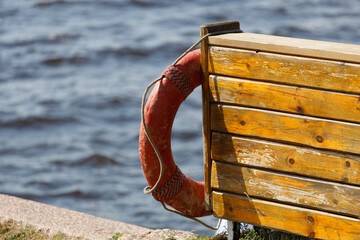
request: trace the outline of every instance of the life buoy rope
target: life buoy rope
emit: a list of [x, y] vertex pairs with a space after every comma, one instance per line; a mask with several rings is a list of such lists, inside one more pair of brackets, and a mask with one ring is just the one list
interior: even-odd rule
[[[209, 215], [212, 214], [205, 209], [204, 192], [204, 183], [195, 181], [182, 173], [174, 161], [171, 150], [171, 131], [173, 122], [177, 111], [180, 105], [193, 90], [201, 84], [200, 50], [190, 51], [204, 39], [211, 35], [233, 32], [234, 30], [207, 34], [191, 47], [163, 72], [161, 77], [151, 83], [144, 93], [142, 104], [142, 123], [140, 128], [139, 141], [139, 148], [142, 167], [149, 185], [143, 191], [148, 194], [152, 193], [153, 197], [162, 203], [165, 209], [170, 210], [165, 207], [164, 202], [180, 212], [171, 211], [190, 218]], [[146, 106], [144, 105], [147, 92], [153, 84], [155, 85], [148, 99]], [[203, 224], [200, 220], [193, 219]], [[205, 224], [207, 227], [214, 228]]]
[[[204, 183], [195, 181], [184, 175], [174, 162], [171, 150], [171, 134], [172, 126], [175, 116], [180, 105], [193, 90], [201, 84], [200, 49], [189, 53], [180, 60], [178, 64], [169, 66], [164, 72], [162, 80], [156, 83], [145, 107], [145, 123], [149, 130], [149, 132], [162, 157], [164, 172], [158, 187], [152, 193], [154, 198], [159, 201], [162, 201], [183, 213], [190, 216], [196, 217], [210, 215], [211, 213], [205, 210], [204, 191]], [[140, 135], [140, 155], [143, 169], [149, 185], [154, 185], [158, 179], [160, 167], [157, 157], [141, 126]]]

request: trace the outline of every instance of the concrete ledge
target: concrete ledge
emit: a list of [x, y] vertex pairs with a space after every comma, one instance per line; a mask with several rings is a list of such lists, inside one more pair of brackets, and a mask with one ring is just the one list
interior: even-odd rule
[[43, 230], [52, 235], [61, 232], [69, 236], [80, 237], [87, 239], [93, 240], [109, 239], [118, 232], [124, 235], [119, 239], [142, 240], [173, 239], [190, 239], [195, 237], [196, 235], [190, 232], [180, 231], [175, 231], [166, 229], [160, 230], [155, 230], [106, 219], [66, 209], [56, 207], [45, 204], [10, 196], [6, 195], [0, 194], [0, 222], [12, 220], [23, 225], [27, 225]]

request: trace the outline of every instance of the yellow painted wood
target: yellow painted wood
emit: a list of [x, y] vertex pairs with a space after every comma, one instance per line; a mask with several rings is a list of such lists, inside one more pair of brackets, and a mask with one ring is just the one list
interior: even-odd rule
[[321, 41], [311, 40], [294, 38], [250, 33], [242, 33], [240, 34], [230, 34], [214, 36], [209, 37], [209, 44], [213, 45], [247, 49], [259, 50], [278, 53], [310, 57], [343, 61], [360, 63], [360, 45], [336, 43]]
[[352, 94], [347, 94], [297, 87], [275, 84], [253, 81], [242, 79], [211, 75], [209, 81], [210, 90], [213, 101], [261, 108], [265, 108], [299, 114], [349, 121], [360, 122], [360, 96]]
[[228, 193], [224, 193], [213, 191], [213, 210], [216, 217], [253, 224], [291, 232], [310, 237], [324, 239], [351, 240], [360, 239], [360, 220], [355, 218], [339, 216], [334, 214], [303, 208], [290, 206], [283, 204], [275, 203], [271, 202]]
[[295, 143], [323, 149], [330, 149], [359, 154], [360, 152], [360, 124], [344, 123], [333, 121], [329, 121], [313, 118], [262, 110], [216, 104], [212, 104], [211, 109], [211, 126], [212, 130], [222, 132], [227, 132], [235, 134], [245, 135]]
[[247, 194], [251, 197], [264, 198], [269, 200], [318, 209], [360, 218], [360, 187], [357, 187], [338, 183], [328, 182], [307, 178], [294, 176], [246, 167], [244, 167], [213, 161], [211, 179], [211, 185], [213, 189], [221, 191], [236, 193], [243, 195]]
[[[202, 47], [204, 54], [202, 61], [206, 91], [206, 118], [205, 122], [207, 138], [206, 142], [205, 185], [209, 188], [210, 176], [213, 189], [206, 189], [206, 194], [212, 201], [214, 216], [278, 229], [316, 238], [327, 239], [360, 239], [360, 225], [359, 214], [360, 159], [356, 154], [360, 154], [359, 96], [360, 92], [360, 46], [253, 34], [242, 33], [211, 36]], [[210, 153], [211, 149], [211, 157], [217, 161], [212, 167], [209, 163]], [[245, 191], [250, 196], [239, 195]], [[223, 194], [215, 189], [229, 192]], [[344, 217], [335, 213], [349, 215]], [[210, 82], [206, 82], [210, 74]]]
[[310, 176], [322, 179], [347, 183], [360, 186], [360, 158], [356, 156], [331, 152], [315, 150], [306, 148], [276, 143], [262, 140], [257, 140], [214, 132], [212, 135], [211, 158], [215, 160], [238, 165], [251, 166], [292, 173], [299, 175]]
[[211, 47], [209, 51], [209, 72], [218, 75], [223, 75], [249, 79], [254, 79], [316, 88], [355, 93], [360, 93], [360, 65], [340, 62], [291, 56], [246, 50], [218, 47]]

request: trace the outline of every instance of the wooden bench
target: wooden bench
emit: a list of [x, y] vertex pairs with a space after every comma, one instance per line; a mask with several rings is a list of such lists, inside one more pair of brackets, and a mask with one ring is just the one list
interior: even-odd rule
[[[360, 46], [248, 33], [235, 33], [211, 36], [201, 44], [201, 58], [204, 75], [203, 80], [203, 118], [206, 207], [217, 217], [271, 228], [319, 239], [360, 239]], [[239, 23], [233, 21], [201, 26], [201, 34], [226, 30], [239, 29]]]

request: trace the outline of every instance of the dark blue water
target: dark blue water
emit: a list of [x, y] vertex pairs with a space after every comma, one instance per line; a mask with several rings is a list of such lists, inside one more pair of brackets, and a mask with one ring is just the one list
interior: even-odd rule
[[[200, 24], [232, 19], [240, 20], [243, 31], [348, 43], [360, 44], [360, 0], [278, 0], [238, 1], [198, 0], [194, 1], [136, 0], [0, 0], [0, 192], [133, 224], [154, 228], [168, 228], [190, 230], [206, 235], [213, 232], [191, 221], [167, 212], [152, 197], [142, 194], [146, 183], [141, 167], [138, 154], [138, 134], [140, 119], [140, 106], [141, 96], [147, 84], [155, 78], [189, 46], [198, 39]], [[182, 106], [175, 121], [172, 144], [175, 160], [184, 172], [197, 180], [203, 180], [201, 121], [201, 95], [198, 88]], [[215, 226], [217, 220], [211, 217], [204, 219]]]

